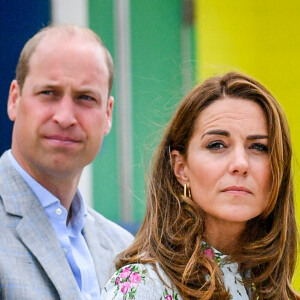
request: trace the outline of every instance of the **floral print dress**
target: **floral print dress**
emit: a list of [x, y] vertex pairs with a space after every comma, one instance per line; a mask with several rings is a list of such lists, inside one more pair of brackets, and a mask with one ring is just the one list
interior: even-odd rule
[[[182, 298], [177, 291], [175, 287], [172, 288], [172, 284], [157, 262], [156, 267], [158, 272], [165, 283], [161, 280], [151, 264], [131, 264], [123, 267], [117, 271], [103, 289], [100, 300], [165, 300], [182, 300]], [[242, 278], [238, 271], [238, 263], [226, 263], [226, 255], [223, 254], [205, 243], [203, 243], [202, 252], [207, 256], [211, 258], [215, 258], [223, 274], [224, 286], [229, 289], [231, 295], [231, 299], [236, 300], [245, 300], [250, 299], [242, 282]]]

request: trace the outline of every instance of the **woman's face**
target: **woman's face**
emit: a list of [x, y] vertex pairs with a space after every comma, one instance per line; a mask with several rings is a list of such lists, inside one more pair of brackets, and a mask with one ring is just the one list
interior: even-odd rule
[[265, 114], [260, 106], [255, 102], [243, 99], [225, 98], [216, 101], [202, 111], [196, 121], [194, 133], [189, 142], [186, 161], [176, 150], [172, 152], [174, 160], [174, 172], [181, 184], [186, 183], [191, 190], [192, 198], [202, 209], [205, 214], [205, 223], [213, 224], [212, 220], [240, 223], [244, 224], [249, 220], [261, 214], [267, 205], [271, 186], [268, 144], [269, 139]]

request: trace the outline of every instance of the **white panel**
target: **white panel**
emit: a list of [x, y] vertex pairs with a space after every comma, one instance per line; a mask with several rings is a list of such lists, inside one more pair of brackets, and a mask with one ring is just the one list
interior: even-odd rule
[[51, 0], [52, 8], [52, 20], [53, 24], [75, 24], [84, 27], [88, 25], [88, 4], [87, 0]]
[[115, 28], [116, 34], [115, 38], [116, 46], [116, 73], [119, 75], [116, 81], [117, 85], [119, 112], [118, 116], [119, 126], [120, 154], [121, 196], [121, 205], [120, 209], [123, 222], [133, 222], [133, 208], [132, 193], [133, 187], [132, 176], [133, 178], [132, 169], [132, 123], [131, 82], [131, 74], [130, 23], [130, 0], [117, 0], [115, 3]]
[[92, 177], [92, 167], [93, 166], [89, 165], [85, 167], [82, 173], [81, 178], [79, 184], [79, 189], [86, 203], [91, 206], [93, 205], [92, 183], [93, 178]]

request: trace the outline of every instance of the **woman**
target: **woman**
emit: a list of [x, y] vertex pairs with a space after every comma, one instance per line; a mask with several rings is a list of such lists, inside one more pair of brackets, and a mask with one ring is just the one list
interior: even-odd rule
[[184, 98], [168, 126], [165, 134], [158, 148], [151, 167], [147, 197], [147, 208], [145, 218], [132, 246], [118, 256], [116, 266], [118, 270], [104, 289], [101, 299], [279, 299], [300, 299], [299, 294], [290, 286], [295, 267], [298, 237], [295, 219], [291, 158], [292, 154], [289, 130], [283, 110], [268, 90], [255, 80], [239, 73], [228, 73], [221, 77], [214, 77], [197, 86]]

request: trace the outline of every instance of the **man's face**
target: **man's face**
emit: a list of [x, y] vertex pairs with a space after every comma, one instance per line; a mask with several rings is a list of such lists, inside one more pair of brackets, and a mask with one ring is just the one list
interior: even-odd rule
[[8, 103], [8, 113], [10, 118], [14, 123], [12, 150], [14, 156], [26, 171], [40, 182], [49, 176], [64, 178], [80, 176], [83, 167], [93, 161], [100, 149], [104, 135], [110, 131], [112, 118], [113, 98], [108, 97], [108, 71], [105, 61], [103, 51], [99, 45], [87, 38], [79, 35], [71, 36], [50, 35], [44, 38], [38, 46], [30, 59], [29, 72], [26, 78], [21, 92], [16, 81], [12, 82]]

